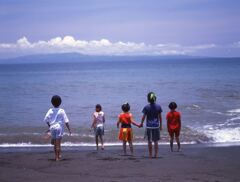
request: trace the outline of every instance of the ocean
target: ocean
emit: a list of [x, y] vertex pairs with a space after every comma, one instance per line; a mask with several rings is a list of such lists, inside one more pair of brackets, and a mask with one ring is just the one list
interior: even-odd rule
[[[162, 107], [163, 127], [160, 143], [167, 144], [169, 140], [166, 128], [166, 115], [169, 110], [167, 105], [174, 100], [178, 105], [178, 109], [182, 114], [182, 121], [181, 142], [189, 144], [208, 143], [240, 143], [240, 59], [220, 58], [208, 58], [154, 59], [150, 59], [138, 60], [100, 60], [72, 62], [68, 60], [62, 62], [54, 61], [39, 63], [28, 63], [0, 64], [0, 147], [39, 147], [50, 146], [49, 140], [44, 139], [44, 133], [47, 129], [47, 125], [43, 121], [44, 116], [51, 106], [50, 99], [55, 94], [62, 96], [62, 106], [68, 115], [73, 134], [72, 136], [64, 135], [63, 146], [94, 146], [94, 135], [90, 128], [96, 104], [101, 104], [106, 115], [105, 136], [106, 145], [119, 145], [116, 123], [118, 115], [121, 111], [121, 105], [126, 101], [130, 103], [132, 113], [136, 122], [140, 122], [143, 108], [147, 103], [147, 93], [152, 90], [157, 96], [157, 101]], [[133, 127], [134, 135], [134, 143], [140, 145], [146, 143], [144, 139], [144, 128]]]

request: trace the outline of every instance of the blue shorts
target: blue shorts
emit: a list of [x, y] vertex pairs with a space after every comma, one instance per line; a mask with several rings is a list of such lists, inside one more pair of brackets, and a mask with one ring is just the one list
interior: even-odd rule
[[151, 129], [152, 128], [146, 128], [145, 135], [146, 139], [147, 137], [148, 142], [156, 142], [160, 140], [160, 129], [159, 128], [155, 128]]
[[95, 135], [96, 136], [103, 136], [104, 134], [104, 127], [103, 126], [99, 126], [94, 129]]
[[59, 129], [52, 129], [51, 131], [51, 135], [52, 139], [61, 139], [62, 137], [62, 131], [59, 127]]

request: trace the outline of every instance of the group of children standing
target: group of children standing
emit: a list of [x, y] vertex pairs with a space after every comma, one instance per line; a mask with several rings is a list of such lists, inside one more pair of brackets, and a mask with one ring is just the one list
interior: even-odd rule
[[[132, 144], [133, 137], [132, 124], [140, 128], [143, 127], [144, 122], [146, 121], [145, 137], [148, 141], [149, 157], [152, 158], [152, 157], [157, 158], [158, 154], [158, 142], [160, 139], [160, 132], [162, 129], [162, 109], [160, 105], [156, 103], [156, 96], [153, 92], [149, 92], [147, 96], [148, 104], [142, 109], [143, 116], [140, 124], [134, 121], [132, 113], [130, 111], [130, 107], [129, 103], [124, 103], [122, 106], [122, 113], [118, 116], [117, 127], [120, 127], [119, 132], [119, 138], [123, 143], [123, 150], [125, 155], [127, 154], [126, 145], [129, 144], [130, 150], [133, 156], [133, 142]], [[45, 117], [44, 121], [48, 124], [52, 139], [52, 144], [54, 145], [55, 157], [56, 161], [60, 160], [61, 156], [61, 141], [63, 134], [64, 122], [68, 130], [71, 135], [71, 131], [69, 125], [69, 121], [65, 112], [63, 109], [59, 108], [61, 104], [61, 98], [58, 96], [53, 96], [51, 101], [54, 108], [49, 109]], [[170, 111], [166, 114], [167, 126], [168, 131], [170, 138], [170, 147], [173, 152], [173, 141], [175, 136], [178, 147], [178, 152], [180, 149], [180, 142], [179, 138], [181, 127], [181, 115], [177, 110], [176, 112], [177, 104], [174, 102], [170, 102], [169, 107]], [[104, 113], [100, 104], [97, 103], [95, 112], [93, 114], [93, 121], [91, 126], [94, 130], [97, 150], [99, 149], [99, 139], [101, 144], [101, 149], [104, 150], [104, 142], [103, 142], [105, 118]], [[154, 156], [152, 151], [153, 145], [154, 143]]]

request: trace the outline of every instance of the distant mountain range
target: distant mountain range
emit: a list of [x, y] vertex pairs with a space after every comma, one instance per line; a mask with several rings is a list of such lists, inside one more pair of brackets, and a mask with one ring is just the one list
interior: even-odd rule
[[[127, 61], [146, 60], [153, 60], [174, 59], [203, 59], [208, 57], [185, 56], [187, 55], [166, 56], [149, 56], [145, 55], [133, 56], [104, 56], [90, 55], [86, 55], [78, 53], [58, 53], [56, 54], [42, 54], [32, 55], [22, 56], [14, 58], [0, 59], [0, 63], [5, 64], [27, 63], [45, 63], [66, 62], [76, 62], [97, 61]], [[211, 59], [215, 59], [217, 58], [213, 58]]]

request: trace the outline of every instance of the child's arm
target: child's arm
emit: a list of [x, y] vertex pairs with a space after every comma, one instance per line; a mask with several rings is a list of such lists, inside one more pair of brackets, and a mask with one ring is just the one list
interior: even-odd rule
[[170, 123], [169, 119], [167, 117], [167, 127], [168, 131], [170, 131], [170, 127], [169, 123]]
[[71, 135], [71, 132], [69, 124], [69, 120], [64, 110], [63, 109], [61, 113], [64, 120], [66, 126], [68, 130], [70, 135]]
[[44, 132], [47, 133], [50, 131], [50, 124], [51, 123], [47, 122], [48, 128], [49, 129]]
[[119, 128], [119, 124], [121, 123], [120, 117], [117, 122], [117, 128]]
[[105, 114], [103, 117], [103, 123], [105, 123]]
[[140, 127], [140, 124], [137, 124], [134, 120], [132, 116], [130, 118], [131, 123], [136, 126], [139, 127]]
[[93, 115], [93, 121], [91, 127], [91, 129], [95, 127], [96, 121], [95, 115]]
[[[48, 111], [44, 119], [44, 121], [48, 126], [48, 128], [50, 128], [49, 114], [49, 111]], [[48, 129], [48, 130], [49, 130], [50, 129]], [[48, 132], [48, 131], [47, 130], [47, 132]]]
[[70, 135], [71, 135], [71, 131], [70, 128], [69, 123], [65, 123], [66, 126], [68, 130]]
[[162, 129], [162, 116], [160, 112], [159, 116], [160, 128], [161, 131]]
[[145, 120], [146, 116], [145, 113], [142, 117], [141, 124], [140, 123], [139, 127], [143, 127], [143, 124]]
[[50, 109], [46, 114], [44, 118], [44, 122], [47, 124], [48, 128], [45, 132], [45, 133], [49, 133], [50, 131], [50, 124], [49, 115]]
[[180, 131], [181, 129], [181, 114], [179, 117], [179, 121]]
[[49, 129], [44, 132], [46, 133], [50, 132], [50, 129]]

